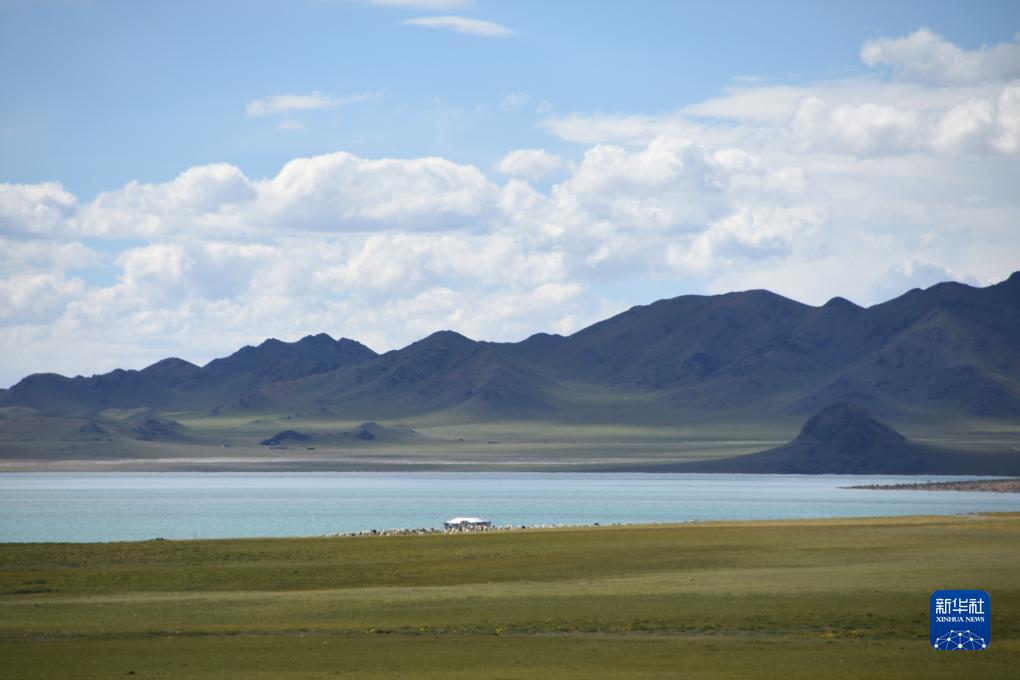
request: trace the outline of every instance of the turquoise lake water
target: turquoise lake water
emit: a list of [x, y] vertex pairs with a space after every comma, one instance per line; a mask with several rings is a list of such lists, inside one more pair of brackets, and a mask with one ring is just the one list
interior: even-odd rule
[[0, 542], [97, 541], [272, 536], [304, 536], [389, 528], [441, 527], [444, 520], [458, 515], [479, 516], [499, 524], [526, 525], [651, 523], [736, 519], [812, 518], [1020, 511], [1020, 494], [941, 491], [871, 491], [840, 488], [851, 485], [948, 479], [936, 477], [871, 476], [787, 476], [761, 475], [522, 473], [10, 473], [0, 474]]

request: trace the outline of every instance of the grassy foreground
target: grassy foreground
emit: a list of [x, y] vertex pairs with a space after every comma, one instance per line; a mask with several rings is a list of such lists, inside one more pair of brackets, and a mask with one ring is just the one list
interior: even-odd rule
[[[1020, 513], [999, 515], [576, 529], [454, 536], [0, 545], [0, 677], [7, 678], [539, 678], [623, 678], [1016, 677], [1020, 651]], [[992, 643], [987, 651], [971, 653], [936, 652], [928, 647], [928, 597], [937, 588], [983, 588], [991, 593]]]

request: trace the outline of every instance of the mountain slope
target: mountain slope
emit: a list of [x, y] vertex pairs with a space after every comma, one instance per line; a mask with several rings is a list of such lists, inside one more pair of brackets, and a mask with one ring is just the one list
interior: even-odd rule
[[945, 282], [865, 309], [838, 297], [816, 308], [761, 290], [711, 296], [689, 295], [638, 306], [568, 336], [538, 334], [518, 343], [478, 342], [447, 330], [405, 347], [379, 355], [357, 342], [318, 334], [290, 344], [271, 339], [200, 367], [179, 359], [166, 359], [140, 371], [119, 370], [89, 378], [39, 374], [28, 377], [0, 395], [0, 406], [16, 405], [69, 414], [138, 407], [197, 412], [292, 412], [298, 408], [360, 420], [438, 414], [449, 419], [554, 419], [564, 421], [660, 422], [764, 419], [794, 422], [836, 401], [852, 400], [880, 417], [917, 424], [975, 418], [1014, 421], [1020, 417], [1020, 277], [1020, 273], [986, 289]]
[[259, 396], [270, 401], [294, 403], [303, 399], [310, 406], [360, 419], [385, 415], [419, 414], [440, 411], [455, 411], [464, 417], [539, 417], [553, 410], [551, 394], [557, 386], [555, 382], [514, 361], [492, 347], [450, 331], [441, 331], [399, 350], [388, 352], [371, 361], [314, 376], [304, 380], [274, 385], [262, 391]]
[[497, 345], [504, 352], [560, 380], [603, 385], [621, 391], [651, 393], [680, 412], [734, 410], [766, 412], [787, 416], [806, 415], [833, 401], [848, 399], [867, 404], [873, 412], [905, 419], [928, 418], [934, 413], [991, 418], [1020, 418], [1020, 272], [1002, 283], [982, 289], [955, 283], [939, 284], [925, 291], [915, 290], [888, 302], [865, 309], [839, 298], [813, 308], [761, 290], [715, 296], [685, 296], [635, 308], [566, 337], [538, 334], [520, 343]]
[[787, 444], [764, 451], [722, 460], [668, 466], [672, 471], [699, 472], [811, 474], [1020, 474], [1020, 454], [981, 455], [940, 449], [913, 442], [872, 416], [861, 407], [845, 402], [839, 402], [824, 409], [808, 420], [797, 437]]
[[201, 368], [181, 359], [173, 358], [165, 359], [141, 370], [118, 369], [102, 375], [69, 378], [55, 374], [34, 374], [21, 380], [0, 397], [0, 405], [20, 405], [53, 412], [97, 412], [110, 408], [132, 408], [143, 407], [186, 410], [205, 407], [281, 380], [295, 379], [368, 360], [378, 355], [364, 345], [348, 339], [334, 340], [324, 333], [288, 343], [270, 338], [257, 347], [246, 347], [227, 357], [213, 360]]

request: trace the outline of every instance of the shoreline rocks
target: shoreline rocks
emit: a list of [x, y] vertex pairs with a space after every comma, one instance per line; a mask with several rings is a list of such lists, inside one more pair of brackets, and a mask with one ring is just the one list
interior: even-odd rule
[[909, 483], [885, 485], [866, 485], [845, 487], [851, 489], [882, 490], [900, 490], [959, 491], [1006, 493], [1020, 493], [1020, 478], [1013, 478], [1009, 479], [981, 480]]

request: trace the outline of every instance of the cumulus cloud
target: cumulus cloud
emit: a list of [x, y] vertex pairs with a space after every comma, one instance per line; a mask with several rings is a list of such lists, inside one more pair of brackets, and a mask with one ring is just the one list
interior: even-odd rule
[[970, 99], [955, 106], [944, 114], [933, 127], [931, 143], [936, 150], [946, 153], [990, 153], [1015, 154], [1020, 152], [1020, 84], [1005, 87], [996, 100], [984, 99]]
[[934, 152], [942, 154], [1017, 154], [1020, 125], [1020, 84], [1006, 86], [994, 97], [965, 99], [945, 110], [920, 109], [868, 103], [859, 105], [841, 104], [832, 107], [818, 97], [807, 97], [799, 102], [790, 126], [791, 147], [799, 151], [824, 151], [861, 156], [873, 156], [917, 152]]
[[786, 207], [766, 206], [762, 207], [740, 207], [734, 212], [711, 224], [708, 229], [700, 232], [684, 242], [670, 244], [666, 251], [666, 262], [678, 272], [696, 274], [710, 273], [714, 268], [738, 266], [741, 260], [751, 260], [759, 263], [768, 259], [780, 259], [793, 253], [799, 245], [816, 236], [816, 232], [825, 222], [824, 212], [813, 206]]
[[[113, 367], [135, 356], [137, 367], [171, 353], [202, 361], [268, 335], [290, 339], [318, 330], [359, 338], [379, 350], [389, 349], [445, 327], [484, 339], [518, 339], [538, 330], [572, 331], [624, 306], [592, 293], [605, 283], [633, 275], [681, 278], [709, 288], [770, 285], [801, 298], [833, 293], [870, 300], [863, 262], [878, 276], [914, 251], [941, 267], [950, 253], [967, 259], [981, 255], [980, 247], [950, 240], [963, 218], [980, 222], [985, 242], [999, 241], [1000, 268], [1008, 265], [1014, 205], [988, 200], [969, 203], [951, 193], [959, 178], [936, 176], [916, 157], [908, 167], [881, 156], [852, 172], [830, 160], [815, 164], [809, 152], [777, 157], [766, 149], [716, 147], [680, 137], [661, 135], [641, 147], [600, 144], [589, 149], [561, 182], [542, 192], [515, 178], [500, 187], [475, 168], [440, 159], [374, 160], [341, 153], [295, 160], [273, 178], [253, 181], [231, 166], [199, 166], [162, 185], [130, 185], [85, 204], [73, 223], [117, 226], [150, 242], [123, 250], [114, 262], [120, 273], [113, 285], [91, 286], [62, 274], [34, 249], [16, 257], [39, 265], [6, 282], [0, 345], [29, 342], [33, 351], [10, 367], [10, 381], [31, 370], [67, 368], [54, 348], [59, 341], [91, 348], [99, 359], [89, 370]], [[806, 292], [788, 272], [806, 271], [831, 283]], [[1001, 195], [1009, 181], [1000, 176], [979, 184], [986, 195]], [[66, 245], [71, 264], [94, 257], [82, 246]], [[231, 230], [244, 223], [258, 227], [242, 240], [231, 239]], [[37, 313], [25, 302], [42, 295], [48, 304]], [[127, 326], [132, 329], [133, 345], [114, 335]]]
[[925, 142], [921, 122], [917, 112], [886, 105], [874, 104], [828, 106], [824, 101], [816, 97], [807, 97], [799, 103], [792, 120], [792, 144], [799, 150], [811, 150], [832, 151], [864, 156], [881, 155], [916, 149]]
[[66, 242], [34, 239], [30, 240], [16, 239], [0, 237], [0, 272], [15, 273], [46, 271], [65, 272], [104, 265], [108, 259], [105, 255], [77, 241]]
[[107, 237], [150, 237], [172, 234], [204, 234], [211, 237], [308, 230], [325, 232], [373, 229], [403, 229], [418, 230], [464, 228], [498, 208], [501, 190], [474, 166], [458, 164], [442, 158], [366, 159], [344, 152], [292, 160], [276, 176], [262, 180], [250, 179], [236, 166], [221, 163], [190, 168], [174, 179], [164, 183], [131, 183], [119, 189], [101, 193], [92, 201], [80, 207], [75, 198], [55, 185], [0, 185], [0, 207], [9, 214], [2, 223], [6, 233], [50, 233], [57, 231]]
[[315, 91], [308, 95], [292, 94], [271, 95], [250, 101], [246, 107], [246, 115], [253, 117], [262, 117], [285, 114], [318, 109], [339, 108], [349, 104], [367, 101], [379, 95], [375, 93], [364, 93], [343, 97], [331, 97]]
[[488, 235], [454, 234], [379, 234], [348, 243], [343, 255], [324, 265], [314, 275], [315, 286], [332, 290], [353, 291], [360, 297], [379, 301], [410, 296], [423, 288], [440, 287], [457, 290], [506, 291], [526, 287], [565, 283], [570, 275], [565, 254], [558, 249], [544, 250], [525, 238], [507, 232]]
[[[988, 285], [1009, 275], [1020, 257], [1015, 227], [1020, 201], [1014, 185], [1020, 170], [1020, 82], [936, 83], [887, 79], [875, 74], [800, 85], [743, 84], [707, 101], [659, 114], [572, 114], [547, 118], [544, 130], [583, 146], [558, 155], [541, 148], [511, 150], [490, 171], [444, 158], [369, 158], [342, 152], [293, 159], [272, 177], [250, 177], [230, 164], [191, 167], [167, 182], [127, 184], [84, 202], [54, 183], [0, 186], [0, 348], [14, 348], [0, 378], [9, 382], [33, 370], [89, 371], [144, 364], [172, 354], [200, 362], [271, 335], [291, 340], [318, 330], [360, 339], [379, 351], [394, 348], [445, 327], [482, 339], [517, 340], [539, 330], [569, 332], [650, 297], [647, 286], [680, 294], [766, 287], [816, 305], [838, 294], [866, 304], [948, 277]], [[89, 281], [88, 266], [106, 266], [102, 282]], [[98, 239], [109, 239], [110, 256], [92, 249]], [[72, 343], [83, 352], [69, 360], [66, 348]]]
[[577, 167], [567, 179], [553, 188], [552, 193], [559, 214], [575, 224], [611, 224], [612, 230], [629, 229], [645, 232], [652, 230], [678, 232], [698, 231], [733, 211], [741, 195], [752, 192], [763, 201], [786, 201], [788, 192], [797, 192], [803, 187], [804, 179], [798, 170], [782, 166], [768, 167], [752, 154], [735, 149], [725, 148], [716, 150], [680, 137], [661, 135], [634, 151], [618, 145], [602, 144], [587, 150]]
[[[315, 329], [356, 338], [382, 350], [400, 346], [444, 327], [485, 339], [520, 339], [539, 327], [573, 330], [597, 317], [597, 303], [583, 298], [584, 285], [569, 279], [563, 253], [538, 247], [515, 234], [393, 234], [324, 239], [278, 239], [264, 243], [213, 242], [190, 240], [149, 244], [127, 249], [116, 260], [121, 273], [114, 285], [87, 288], [82, 281], [49, 274], [20, 275], [0, 282], [0, 345], [32, 338], [32, 357], [5, 366], [4, 378], [13, 381], [29, 370], [101, 370], [118, 365], [139, 367], [159, 357], [175, 353], [200, 362], [267, 336], [294, 339]], [[101, 362], [69, 367], [52, 354], [51, 342], [90, 348]], [[123, 328], [131, 328], [133, 351], [125, 351]], [[151, 353], [139, 357], [138, 346], [148, 346]]]
[[493, 22], [460, 16], [451, 16], [435, 16], [407, 19], [403, 23], [408, 25], [451, 30], [456, 32], [487, 37], [506, 37], [514, 35], [515, 31], [505, 26]]
[[0, 280], [0, 323], [35, 323], [50, 320], [57, 314], [63, 311], [64, 306], [81, 294], [85, 288], [84, 280], [77, 278], [66, 278], [60, 273], [30, 273], [26, 274], [15, 274]]
[[993, 143], [997, 151], [1003, 154], [1015, 154], [1020, 153], [1020, 84], [1014, 84], [1004, 89], [997, 102], [998, 131]]
[[[601, 114], [573, 114], [545, 119], [541, 126], [561, 139], [582, 144], [617, 143], [635, 146], [646, 144], [660, 134], [695, 140], [707, 145], [843, 154], [860, 157], [884, 156], [912, 153], [1010, 155], [1020, 153], [1020, 84], [927, 88], [855, 79], [796, 87], [763, 85], [731, 90], [729, 94], [698, 105], [688, 106], [673, 114], [612, 116]], [[771, 102], [766, 110], [756, 104], [761, 101]]]
[[344, 230], [376, 228], [405, 229], [453, 228], [465, 226], [465, 221], [481, 217], [497, 201], [498, 189], [474, 166], [456, 164], [443, 158], [387, 159], [369, 160], [347, 153], [339, 152], [288, 162], [276, 177], [259, 184], [255, 219], [277, 226], [321, 230]]
[[249, 179], [238, 167], [223, 163], [192, 167], [166, 183], [130, 183], [119, 189], [104, 192], [84, 205], [56, 184], [0, 185], [0, 227], [5, 234], [77, 234], [105, 237], [154, 237], [173, 234], [204, 235], [211, 238], [294, 231], [422, 230], [453, 229], [475, 226], [476, 220], [491, 221], [491, 214], [498, 212], [503, 191], [478, 168], [435, 157], [404, 159], [366, 159], [344, 152], [296, 159], [286, 164], [276, 176], [262, 180]]
[[497, 171], [504, 175], [533, 180], [540, 179], [564, 167], [564, 160], [559, 156], [542, 149], [520, 149], [511, 152], [504, 156], [496, 165]]
[[991, 47], [983, 46], [974, 50], [963, 49], [927, 28], [922, 28], [908, 35], [897, 38], [884, 38], [867, 41], [862, 47], [860, 53], [861, 60], [868, 66], [889, 65], [898, 77], [948, 84], [960, 84], [1005, 81], [1020, 77], [1020, 33], [1012, 41]]
[[38, 184], [0, 184], [0, 233], [34, 235], [51, 234], [61, 229], [78, 208], [78, 200], [64, 189], [57, 181]]
[[82, 207], [73, 223], [73, 227], [82, 233], [103, 236], [150, 236], [172, 232], [203, 232], [214, 233], [225, 228], [237, 229], [238, 225], [234, 217], [240, 207], [256, 198], [256, 188], [237, 167], [227, 164], [219, 163], [190, 168], [171, 181], [163, 183], [130, 183], [121, 189], [102, 193], [90, 203]]

